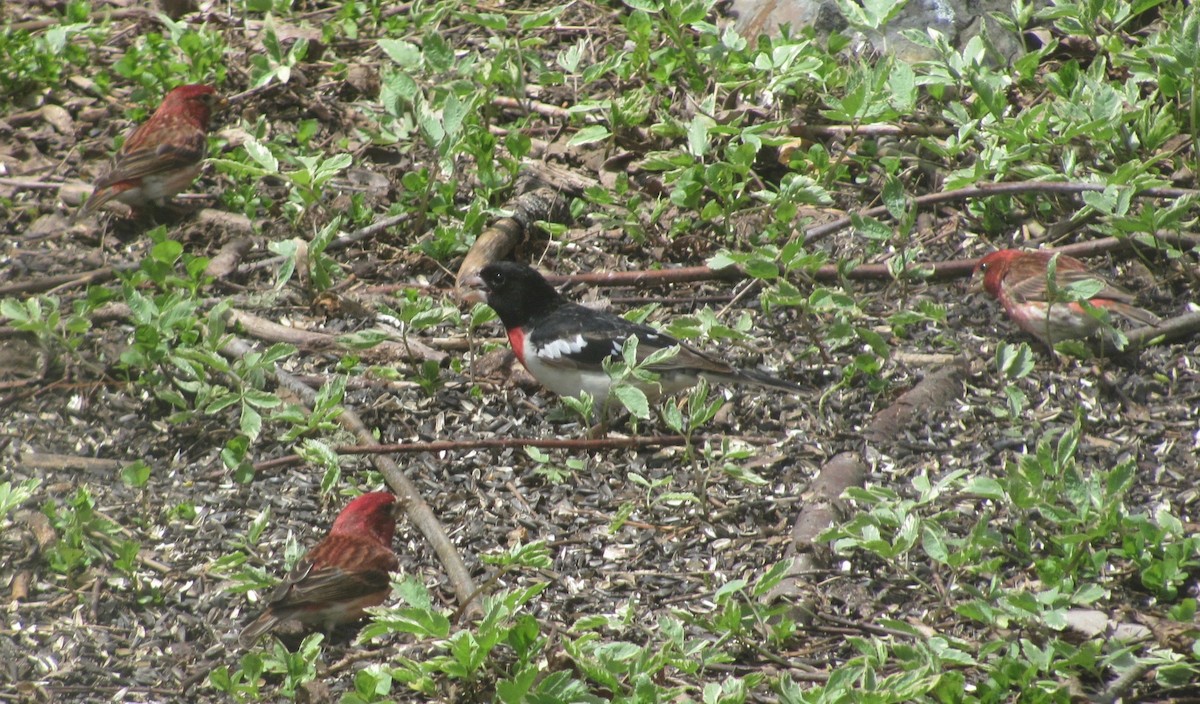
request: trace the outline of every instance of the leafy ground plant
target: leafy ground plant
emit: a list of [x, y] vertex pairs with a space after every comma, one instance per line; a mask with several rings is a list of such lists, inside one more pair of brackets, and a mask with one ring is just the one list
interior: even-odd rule
[[[850, 53], [851, 37], [793, 28], [768, 37], [741, 37], [710, 0], [496, 4], [254, 1], [203, 6], [179, 17], [75, 2], [13, 4], [0, 31], [0, 128], [5, 134], [0, 210], [5, 225], [0, 301], [0, 463], [0, 583], [10, 590], [0, 691], [44, 700], [249, 702], [320, 697], [343, 701], [976, 701], [1160, 698], [1200, 678], [1195, 634], [1197, 357], [1191, 341], [1148, 347], [1136, 363], [1051, 359], [935, 265], [996, 249], [1117, 239], [1126, 247], [1095, 258], [1166, 318], [1196, 301], [1196, 198], [1200, 11], [1187, 2], [1016, 4], [1002, 22], [1041, 43], [1004, 62], [983, 37], [956, 46], [933, 31], [910, 34], [926, 52], [919, 62]], [[491, 311], [457, 309], [451, 294], [460, 257], [507, 209], [529, 173], [563, 193], [572, 220], [548, 224], [512, 254], [558, 274], [711, 266], [706, 281], [571, 291], [637, 311], [681, 338], [716, 342], [736, 364], [775, 370], [807, 390], [794, 396], [702, 387], [654, 406], [627, 383], [642, 374], [631, 346], [613, 373], [636, 422], [620, 431], [684, 435], [683, 447], [533, 450], [529, 440], [575, 439], [595, 409], [548, 396], [514, 367]], [[384, 485], [384, 476], [342, 424], [352, 412], [383, 443], [444, 443], [392, 457], [423, 497], [482, 588], [465, 609], [421, 531], [402, 521], [396, 547], [404, 562], [392, 597], [359, 632], [318, 633], [292, 644], [233, 645], [251, 603], [350, 494]], [[200, 81], [235, 99], [209, 138], [213, 161], [188, 194], [142, 223], [113, 215], [74, 220], [80, 188], [169, 86]], [[840, 498], [845, 512], [818, 548], [827, 559], [799, 577], [788, 573], [791, 528], [822, 466], [843, 453], [863, 453], [867, 478]], [[895, 443], [863, 437], [868, 421], [951, 356], [967, 359], [952, 409], [920, 408], [922, 423]], [[844, 5], [851, 28], [874, 28], [900, 5]], [[1028, 187], [955, 200], [949, 190], [1001, 182]], [[305, 403], [280, 383], [281, 371], [318, 392]], [[514, 441], [488, 449], [454, 447], [457, 438]], [[1113, 630], [1084, 630], [1082, 613], [1099, 614]], [[209, 267], [239, 251], [232, 274]]]

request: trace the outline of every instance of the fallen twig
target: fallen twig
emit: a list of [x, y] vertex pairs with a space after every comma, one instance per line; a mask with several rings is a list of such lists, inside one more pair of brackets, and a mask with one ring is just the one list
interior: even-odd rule
[[518, 110], [526, 113], [533, 112], [544, 116], [562, 120], [569, 120], [572, 114], [566, 109], [539, 101], [528, 99], [521, 99], [505, 96], [494, 96], [491, 104], [501, 108]]
[[953, 128], [946, 126], [930, 126], [914, 124], [877, 124], [855, 125], [812, 125], [804, 123], [794, 123], [788, 127], [789, 134], [796, 137], [817, 138], [859, 136], [866, 137], [893, 136], [951, 136], [956, 133]]
[[[228, 314], [230, 320], [240, 325], [251, 337], [272, 342], [283, 342], [311, 349], [342, 348], [341, 344], [335, 336], [286, 326], [237, 309], [230, 309]], [[441, 362], [447, 357], [446, 353], [430, 348], [413, 337], [403, 342], [385, 341], [361, 352], [365, 354], [378, 354], [388, 360], [398, 359]]]
[[235, 238], [224, 245], [221, 249], [209, 262], [205, 274], [217, 279], [223, 279], [236, 271], [241, 261], [253, 246], [253, 241], [249, 238]]
[[[665, 269], [612, 272], [597, 272], [569, 275], [546, 276], [554, 284], [581, 283], [596, 286], [655, 286], [668, 284], [718, 280], [731, 282], [746, 279], [746, 274], [736, 267], [714, 269], [707, 266], [695, 266]], [[857, 280], [893, 280], [895, 276], [887, 263], [861, 264], [843, 272], [838, 265], [825, 265], [811, 273], [811, 277], [816, 281]], [[977, 258], [937, 262], [922, 262], [910, 264], [909, 271], [928, 271], [922, 279], [928, 281], [945, 281], [969, 277], [978, 262]], [[1083, 258], [1121, 249], [1142, 246], [1137, 242], [1128, 239], [1111, 237], [1063, 246], [1050, 251]], [[1163, 233], [1155, 237], [1164, 243], [1189, 249], [1200, 246], [1200, 237]]]
[[[1029, 181], [1017, 182], [988, 183], [954, 190], [914, 197], [913, 204], [916, 208], [980, 197], [988, 197], [998, 195], [1015, 195], [1027, 193], [1054, 193], [1076, 195], [1086, 192], [1103, 192], [1108, 187], [1103, 184], [1058, 182]], [[812, 244], [853, 224], [850, 215], [825, 224], [807, 229], [804, 239], [806, 244]], [[1141, 197], [1179, 198], [1188, 195], [1200, 195], [1200, 191], [1174, 188], [1152, 188], [1139, 191], [1134, 195]], [[858, 215], [862, 217], [885, 216], [889, 214], [887, 206], [878, 206], [861, 211]]]
[[[334, 451], [340, 454], [386, 454], [454, 451], [478, 449], [498, 449], [520, 447], [535, 447], [553, 449], [569, 449], [581, 451], [683, 446], [688, 444], [688, 437], [677, 435], [669, 436], [597, 438], [498, 438], [400, 443], [387, 445], [381, 444], [341, 446], [335, 447]], [[710, 441], [733, 439], [759, 445], [777, 442], [777, 438], [753, 436], [692, 436], [691, 443], [697, 445]], [[255, 471], [274, 469], [303, 461], [298, 455], [289, 455], [255, 464]]]
[[23, 469], [32, 470], [36, 473], [46, 470], [66, 470], [72, 472], [84, 472], [102, 475], [108, 475], [120, 469], [124, 465], [120, 460], [51, 453], [26, 453], [20, 457], [20, 465]]
[[[375, 235], [389, 228], [404, 222], [411, 217], [407, 212], [397, 215], [381, 219], [341, 237], [333, 238], [325, 248], [326, 252], [337, 250]], [[274, 256], [253, 262], [241, 268], [246, 271], [251, 271], [270, 267], [282, 263], [285, 258], [281, 256]]]
[[0, 286], [0, 296], [36, 293], [98, 283], [114, 278], [118, 273], [137, 269], [139, 265], [131, 265], [127, 264], [100, 268], [80, 273], [69, 273], [43, 277], [26, 281]]
[[1192, 312], [1161, 321], [1158, 325], [1138, 328], [1127, 333], [1130, 347], [1135, 349], [1142, 348], [1152, 341], [1171, 342], [1177, 340], [1190, 338], [1200, 332], [1200, 312]]
[[59, 189], [63, 186], [63, 182], [59, 181], [47, 181], [36, 179], [14, 178], [0, 178], [0, 186], [12, 187], [16, 189], [39, 190], [55, 190]]

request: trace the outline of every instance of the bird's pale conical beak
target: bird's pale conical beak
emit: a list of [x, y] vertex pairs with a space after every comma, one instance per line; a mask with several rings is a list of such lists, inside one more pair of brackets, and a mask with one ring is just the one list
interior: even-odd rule
[[486, 286], [482, 278], [477, 274], [473, 274], [463, 279], [459, 285], [458, 292], [460, 300], [469, 303], [487, 303], [487, 293]]
[[979, 270], [975, 270], [967, 283], [967, 289], [969, 293], [981, 293], [985, 291], [984, 286], [984, 272]]

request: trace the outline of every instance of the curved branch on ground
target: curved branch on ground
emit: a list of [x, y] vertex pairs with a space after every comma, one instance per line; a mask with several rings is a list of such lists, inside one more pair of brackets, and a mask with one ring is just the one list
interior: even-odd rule
[[[327, 349], [343, 347], [336, 336], [285, 326], [237, 309], [229, 309], [229, 320], [242, 326], [250, 337], [269, 342], [282, 342], [309, 349]], [[380, 354], [388, 363], [398, 360], [419, 361], [434, 361], [440, 363], [446, 359], [446, 353], [428, 347], [413, 336], [403, 342], [385, 341], [358, 353], [363, 354]]]
[[560, 222], [569, 217], [566, 200], [560, 192], [552, 188], [543, 186], [518, 195], [504, 207], [512, 214], [498, 220], [481, 234], [465, 256], [456, 276], [455, 284], [456, 290], [461, 290], [464, 279], [476, 273], [488, 264], [506, 257], [522, 242], [526, 239], [533, 224], [540, 220]]

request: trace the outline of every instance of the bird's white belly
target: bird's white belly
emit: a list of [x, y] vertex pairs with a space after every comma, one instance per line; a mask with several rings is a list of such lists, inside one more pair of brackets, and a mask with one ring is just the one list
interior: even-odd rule
[[596, 408], [601, 408], [607, 400], [612, 380], [605, 371], [584, 371], [547, 364], [535, 354], [528, 354], [524, 360], [527, 370], [542, 384], [560, 396], [579, 396], [582, 390], [593, 396]]

